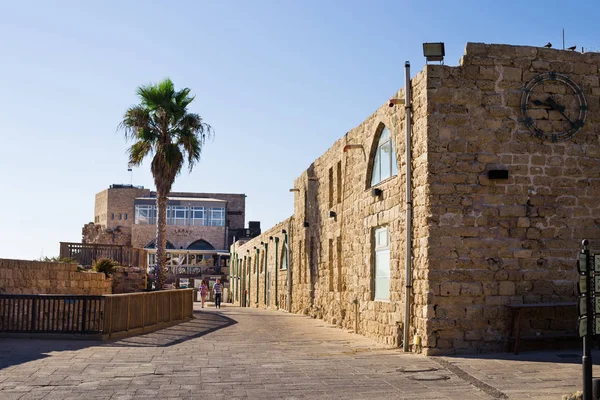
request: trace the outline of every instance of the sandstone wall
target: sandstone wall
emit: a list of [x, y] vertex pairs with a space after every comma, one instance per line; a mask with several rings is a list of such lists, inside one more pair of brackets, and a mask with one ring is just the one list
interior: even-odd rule
[[[287, 272], [292, 274], [292, 312], [306, 314], [321, 318], [337, 326], [354, 329], [354, 302], [358, 302], [359, 314], [358, 332], [389, 344], [399, 345], [404, 311], [405, 275], [405, 219], [406, 205], [405, 112], [402, 106], [390, 108], [387, 102], [359, 126], [349, 132], [320, 157], [295, 181], [294, 216], [287, 221], [290, 247], [290, 268]], [[427, 144], [425, 138], [426, 119], [425, 74], [420, 72], [412, 81], [413, 99], [413, 157], [415, 223], [413, 234], [415, 246], [414, 271], [426, 271], [426, 261], [423, 250], [425, 193], [423, 186], [425, 182]], [[373, 250], [372, 245], [374, 228], [388, 226], [391, 237], [391, 301], [373, 301]], [[381, 130], [385, 125], [390, 131], [398, 164], [398, 174], [376, 185], [383, 193], [380, 198], [371, 196], [370, 169]], [[254, 275], [257, 248], [259, 261], [262, 257], [261, 242], [281, 230], [277, 227], [239, 247], [242, 274], [247, 274], [248, 265]], [[426, 284], [415, 284], [413, 313], [416, 317], [414, 331], [425, 329], [422, 311], [427, 300]], [[250, 305], [256, 304], [256, 282], [250, 280]], [[278, 292], [287, 295], [286, 281], [281, 273]], [[427, 274], [421, 272], [415, 275], [418, 282], [423, 282]], [[259, 277], [259, 305], [262, 301], [263, 285]], [[344, 147], [349, 144], [361, 146], [344, 152]], [[404, 98], [404, 94], [401, 90], [392, 97]], [[241, 287], [248, 288], [247, 276]], [[330, 217], [330, 211], [335, 213], [336, 217]]]
[[53, 294], [94, 295], [111, 294], [111, 281], [106, 279], [104, 273], [77, 272], [77, 265], [64, 263], [44, 262], [22, 260], [0, 259], [0, 293], [9, 294]]
[[[587, 54], [540, 48], [469, 43], [459, 67], [429, 65], [412, 79], [413, 99], [412, 168], [413, 172], [412, 289], [409, 339], [419, 334], [425, 354], [469, 353], [502, 350], [510, 332], [506, 304], [569, 301], [575, 300], [575, 258], [581, 239], [591, 239], [593, 248], [600, 248], [600, 141], [600, 83], [599, 78], [600, 54]], [[358, 332], [388, 344], [400, 345], [404, 317], [406, 238], [406, 197], [405, 118], [403, 106], [390, 107], [386, 103], [357, 127], [348, 132], [294, 181], [294, 216], [286, 221], [290, 247], [291, 311], [316, 316], [344, 328], [354, 329], [354, 302], [358, 305]], [[534, 137], [522, 121], [520, 99], [526, 83], [544, 71], [565, 74], [580, 85], [588, 101], [586, 126], [569, 141], [553, 143]], [[267, 238], [278, 235], [279, 226], [235, 249], [240, 292], [250, 290], [245, 300], [251, 305], [263, 305], [264, 285], [259, 264], [257, 285], [256, 259], [261, 260]], [[390, 228], [390, 301], [373, 301], [373, 229], [383, 226]], [[370, 188], [371, 167], [378, 135], [384, 125], [389, 129], [394, 143], [399, 173], [375, 186], [383, 191], [381, 197], [373, 197]], [[562, 312], [525, 322], [525, 328], [542, 333], [573, 328], [573, 315]], [[543, 123], [559, 126], [562, 116], [551, 109], [534, 111], [547, 118]], [[489, 180], [489, 170], [508, 170], [508, 180]], [[288, 293], [283, 287], [280, 273], [278, 293]], [[273, 255], [267, 253], [268, 265], [274, 265]], [[402, 90], [392, 97], [404, 98]]]
[[[234, 304], [273, 309], [282, 309], [287, 310], [287, 303], [289, 292], [287, 277], [289, 269], [282, 269], [286, 236], [290, 238], [290, 225], [291, 219], [287, 219], [249, 241], [244, 242], [240, 241], [231, 246], [230, 276], [230, 288], [232, 292]], [[244, 292], [249, 288], [248, 293]], [[284, 229], [286, 233], [282, 233]]]
[[131, 246], [131, 228], [122, 227], [118, 229], [107, 229], [103, 226], [99, 224], [90, 223], [85, 225], [82, 230], [82, 243], [95, 244], [109, 244]]
[[147, 273], [143, 268], [133, 267], [117, 267], [110, 279], [112, 283], [112, 294], [139, 292], [144, 291], [147, 287]]
[[[600, 239], [600, 201], [600, 149], [598, 133], [600, 129], [600, 86], [599, 77], [600, 53], [588, 54], [541, 48], [469, 43], [459, 67], [427, 66], [428, 148], [427, 206], [431, 209], [427, 257], [430, 299], [426, 312], [425, 352], [429, 354], [500, 350], [510, 327], [504, 304], [575, 300], [576, 295], [574, 262], [581, 238]], [[565, 142], [553, 143], [536, 138], [520, 120], [520, 96], [525, 83], [541, 73], [553, 71], [567, 75], [583, 89], [589, 108], [585, 127], [573, 138]], [[574, 322], [557, 315], [557, 321], [531, 327], [538, 331], [571, 328]], [[490, 169], [507, 169], [509, 176], [507, 180], [489, 180], [487, 174]]]

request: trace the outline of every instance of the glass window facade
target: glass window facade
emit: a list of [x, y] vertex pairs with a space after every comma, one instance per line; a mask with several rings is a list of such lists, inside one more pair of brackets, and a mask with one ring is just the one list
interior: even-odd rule
[[374, 300], [389, 301], [390, 297], [390, 253], [389, 232], [387, 227], [376, 228], [374, 232], [374, 254], [375, 267], [374, 270]]
[[202, 226], [206, 225], [206, 211], [204, 207], [191, 207], [191, 225], [198, 226]]
[[214, 207], [210, 209], [210, 225], [213, 226], [225, 226], [225, 208], [223, 207]]
[[[186, 206], [167, 206], [167, 225], [186, 226], [215, 226], [224, 227], [226, 214], [225, 207], [215, 207], [209, 208], [201, 206], [190, 207]], [[135, 205], [135, 224], [156, 224], [157, 220], [157, 209], [155, 205]]]
[[385, 126], [380, 135], [379, 140], [373, 161], [371, 182], [371, 186], [376, 185], [382, 181], [398, 174], [398, 170], [394, 148], [390, 132]]

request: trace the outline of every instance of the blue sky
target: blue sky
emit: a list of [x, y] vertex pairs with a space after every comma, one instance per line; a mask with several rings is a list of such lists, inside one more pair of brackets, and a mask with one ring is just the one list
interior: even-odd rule
[[[413, 75], [423, 68], [422, 42], [445, 41], [447, 65], [456, 65], [468, 41], [542, 46], [549, 41], [561, 48], [563, 27], [567, 44], [599, 51], [598, 2], [520, 1], [424, 1], [286, 0], [158, 1], [55, 1], [0, 1], [0, 188], [0, 258], [34, 259], [58, 254], [60, 240], [80, 242], [82, 225], [93, 220], [94, 194], [114, 183], [130, 183], [124, 136], [115, 130], [126, 108], [137, 103], [135, 88], [170, 76], [177, 87], [190, 87], [196, 99], [189, 108], [213, 126], [217, 135], [206, 143], [201, 161], [190, 175], [185, 169], [172, 186], [175, 191], [246, 193], [246, 220], [260, 220], [264, 230], [293, 214], [293, 194], [288, 192], [297, 176], [347, 131], [361, 123], [403, 85], [403, 64], [410, 60]], [[154, 188], [148, 163], [133, 170], [133, 184]]]

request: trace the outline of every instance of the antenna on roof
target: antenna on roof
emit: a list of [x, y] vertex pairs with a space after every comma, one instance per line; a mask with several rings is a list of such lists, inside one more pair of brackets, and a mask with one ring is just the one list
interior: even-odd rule
[[562, 30], [562, 49], [565, 50], [565, 42], [564, 27]]
[[128, 163], [128, 172], [130, 172], [130, 184], [132, 185], [133, 178], [132, 167], [133, 167], [132, 163]]

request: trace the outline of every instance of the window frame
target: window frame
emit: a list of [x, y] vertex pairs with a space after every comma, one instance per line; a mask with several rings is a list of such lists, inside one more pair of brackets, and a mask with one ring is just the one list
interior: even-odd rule
[[[389, 226], [380, 226], [373, 229], [372, 242], [373, 246], [372, 247], [373, 266], [372, 273], [372, 300], [376, 301], [387, 302], [391, 301], [390, 297], [391, 271], [391, 240]], [[384, 245], [378, 240], [380, 234], [385, 232], [386, 237], [386, 241]], [[386, 257], [387, 267], [383, 265], [379, 265], [377, 261], [382, 260], [381, 256]], [[378, 284], [387, 284], [387, 288], [383, 289], [383, 287], [378, 290]], [[378, 275], [382, 269], [384, 273], [383, 275]], [[388, 296], [381, 296], [382, 292]]]
[[[370, 183], [370, 187], [374, 187], [381, 183], [398, 175], [398, 167], [394, 144], [391, 132], [384, 124], [377, 136], [377, 144], [374, 149], [373, 156], [371, 162]], [[384, 150], [385, 146], [389, 146], [389, 155]], [[383, 165], [384, 159], [384, 155], [388, 165], [386, 166]]]

